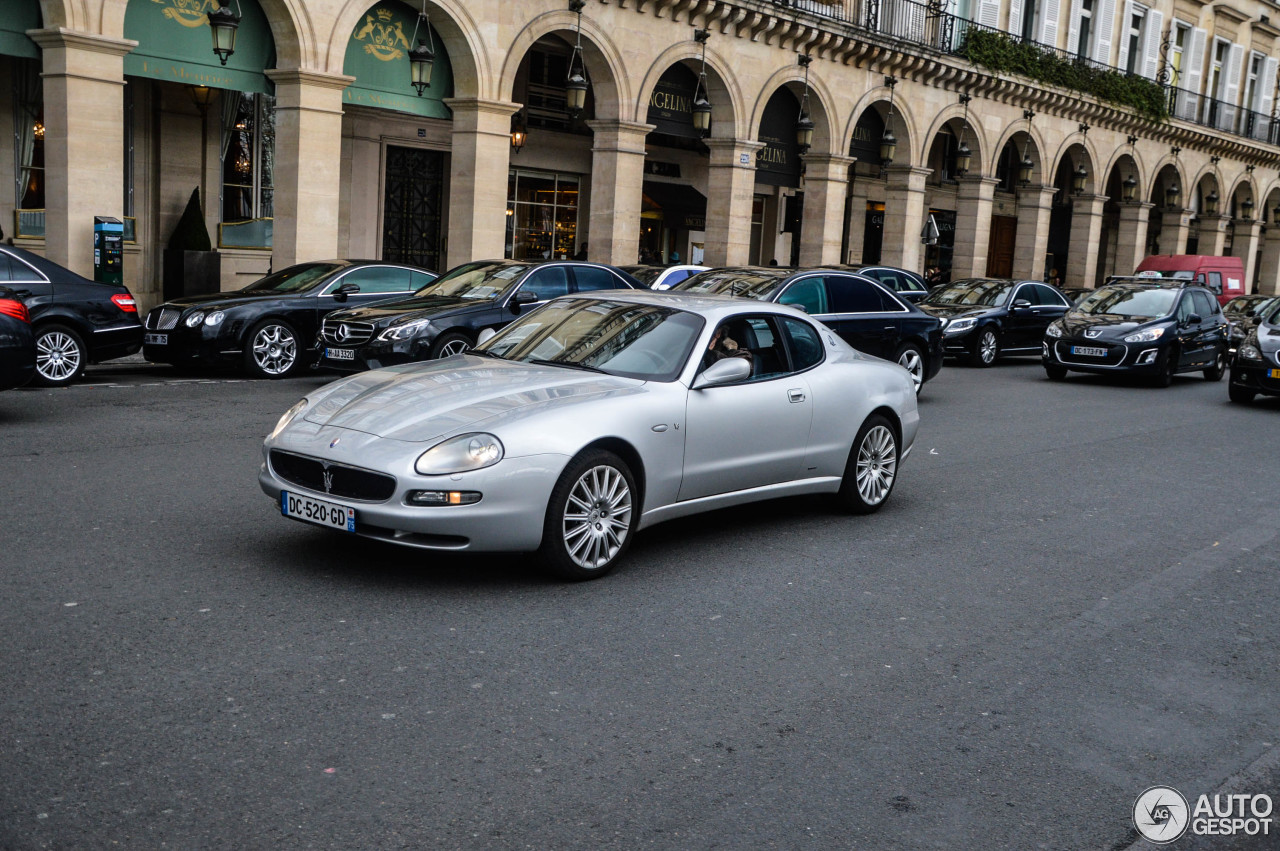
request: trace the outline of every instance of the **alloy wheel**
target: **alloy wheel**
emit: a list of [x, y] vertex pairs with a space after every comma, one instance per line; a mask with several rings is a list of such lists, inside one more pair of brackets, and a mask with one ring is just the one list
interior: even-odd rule
[[438, 358], [444, 358], [465, 352], [471, 348], [467, 341], [462, 339], [455, 339], [447, 342], [442, 346], [438, 354]]
[[982, 335], [979, 342], [981, 359], [984, 364], [992, 364], [995, 360], [998, 346], [996, 336], [993, 331], [987, 330]]
[[38, 373], [45, 379], [52, 382], [64, 382], [75, 376], [80, 367], [82, 355], [78, 341], [68, 334], [60, 331], [51, 331], [40, 336], [37, 341], [36, 365]]
[[297, 358], [297, 344], [293, 333], [286, 327], [276, 324], [270, 324], [261, 328], [253, 338], [252, 347], [254, 362], [261, 371], [268, 375], [283, 375], [292, 368]]
[[631, 489], [621, 471], [609, 465], [598, 465], [590, 468], [581, 475], [570, 490], [563, 515], [562, 531], [565, 548], [570, 559], [581, 568], [592, 570], [605, 567], [619, 554], [627, 538], [631, 524], [632, 502]]
[[877, 505], [886, 498], [892, 487], [896, 472], [896, 447], [893, 433], [884, 425], [877, 425], [868, 431], [858, 449], [856, 465], [856, 482], [860, 496], [869, 505]]
[[924, 361], [920, 353], [915, 348], [907, 348], [899, 355], [898, 363], [910, 373], [917, 394], [923, 383]]

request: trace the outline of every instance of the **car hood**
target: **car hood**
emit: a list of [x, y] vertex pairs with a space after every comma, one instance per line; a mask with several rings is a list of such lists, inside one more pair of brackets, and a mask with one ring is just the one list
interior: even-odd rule
[[976, 317], [992, 311], [998, 308], [985, 305], [943, 305], [924, 302], [920, 302], [916, 306], [922, 310], [936, 317], [954, 320], [963, 317]]
[[[1140, 322], [1113, 315], [1093, 315], [1077, 313], [1069, 313], [1061, 319], [1064, 336], [1073, 337], [1082, 337], [1087, 339], [1121, 337], [1131, 333], [1136, 329], [1161, 321], [1157, 319], [1146, 319]], [[1098, 332], [1086, 338], [1086, 331]]]
[[298, 294], [226, 292], [188, 296], [166, 300], [164, 304], [171, 307], [184, 308], [198, 307], [204, 309], [224, 309], [271, 299], [287, 298], [296, 298]]
[[472, 355], [461, 356], [361, 373], [328, 386], [315, 395], [301, 418], [316, 425], [341, 427], [399, 441], [424, 442], [529, 408], [572, 404], [607, 393], [633, 392], [645, 382], [562, 367], [525, 364]]
[[1280, 328], [1268, 325], [1259, 325], [1254, 332], [1252, 336], [1256, 339], [1261, 350], [1269, 354], [1272, 354], [1280, 351]]
[[493, 307], [497, 301], [490, 299], [470, 299], [441, 296], [427, 296], [376, 303], [378, 304], [340, 310], [330, 315], [334, 321], [350, 321], [369, 322], [378, 325], [385, 325], [411, 316], [415, 318], [439, 315], [473, 309], [484, 309]]

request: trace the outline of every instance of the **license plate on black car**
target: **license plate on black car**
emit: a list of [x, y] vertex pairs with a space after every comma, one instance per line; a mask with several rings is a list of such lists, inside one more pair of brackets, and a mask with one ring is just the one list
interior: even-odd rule
[[350, 349], [332, 348], [326, 348], [325, 353], [326, 357], [333, 360], [354, 360], [354, 350]]
[[1269, 373], [1269, 377], [1275, 379], [1280, 379], [1280, 369], [1271, 369]]
[[285, 491], [281, 495], [281, 511], [284, 516], [348, 532], [355, 532], [355, 509], [348, 506], [314, 499]]
[[167, 345], [168, 339], [168, 334], [159, 334], [149, 333], [144, 335], [144, 344], [149, 345]]
[[1108, 349], [1095, 347], [1077, 346], [1071, 346], [1071, 353], [1075, 355], [1098, 357], [1105, 357]]

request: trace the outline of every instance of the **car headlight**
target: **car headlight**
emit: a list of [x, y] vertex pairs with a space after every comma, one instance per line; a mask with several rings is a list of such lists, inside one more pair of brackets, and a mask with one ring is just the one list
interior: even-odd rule
[[1060, 324], [1056, 322], [1049, 325], [1046, 329], [1046, 334], [1048, 337], [1059, 338], [1063, 336], [1063, 332]]
[[394, 341], [412, 338], [428, 328], [431, 320], [426, 318], [408, 321], [388, 328], [379, 334], [378, 339], [385, 341]]
[[977, 318], [963, 318], [954, 320], [944, 327], [947, 334], [953, 334], [965, 332], [971, 330], [976, 326]]
[[496, 436], [486, 433], [469, 433], [446, 440], [423, 453], [415, 463], [415, 471], [421, 475], [446, 475], [482, 469], [498, 463], [504, 456], [504, 447]]
[[1163, 336], [1165, 328], [1153, 328], [1125, 336], [1124, 341], [1128, 343], [1143, 343], [1154, 342]]
[[221, 324], [225, 318], [225, 311], [218, 310], [207, 315], [204, 319], [204, 324], [207, 326], [216, 326]]
[[304, 410], [308, 403], [308, 399], [304, 398], [296, 403], [289, 409], [285, 413], [278, 421], [272, 432], [269, 434], [268, 439], [273, 439], [299, 414]]
[[1260, 361], [1262, 358], [1260, 350], [1255, 346], [1251, 344], [1243, 344], [1238, 350], [1236, 355], [1243, 360], [1256, 360]]
[[187, 316], [184, 324], [191, 329], [199, 325], [205, 318], [205, 312], [198, 310]]

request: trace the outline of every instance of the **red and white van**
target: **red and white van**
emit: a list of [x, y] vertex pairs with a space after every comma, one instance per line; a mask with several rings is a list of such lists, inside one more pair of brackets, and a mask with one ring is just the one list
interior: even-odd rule
[[1148, 273], [1158, 273], [1163, 277], [1193, 281], [1210, 289], [1215, 293], [1221, 305], [1233, 298], [1246, 293], [1243, 262], [1240, 258], [1228, 256], [1190, 255], [1152, 255], [1144, 259], [1136, 269], [1136, 274]]

